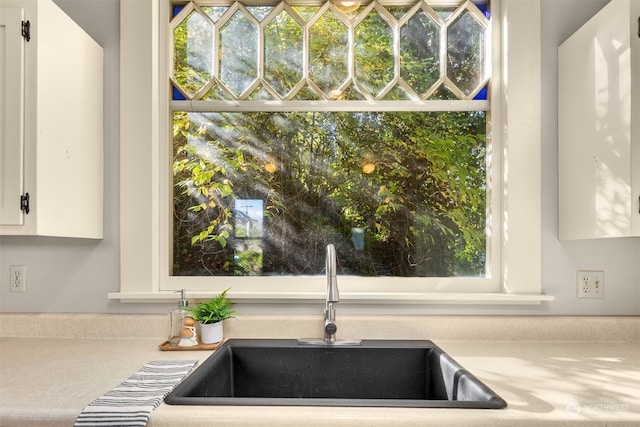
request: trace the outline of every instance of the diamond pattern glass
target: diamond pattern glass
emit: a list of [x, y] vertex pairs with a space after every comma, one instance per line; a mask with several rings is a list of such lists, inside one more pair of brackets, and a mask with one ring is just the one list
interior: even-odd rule
[[286, 11], [282, 11], [264, 27], [265, 61], [265, 73], [264, 77], [268, 84], [283, 98], [290, 92], [303, 77], [303, 29]]
[[180, 7], [171, 24], [173, 39], [172, 85], [176, 88], [174, 99], [201, 100], [410, 100], [475, 99], [488, 82], [486, 43], [489, 20], [473, 3], [460, 0], [459, 5], [430, 7], [427, 0], [400, 5], [394, 0], [374, 0], [367, 4], [356, 3], [351, 7], [319, 0], [316, 4], [310, 0], [260, 4], [224, 3], [220, 0], [206, 0], [202, 6], [193, 1]]
[[309, 77], [329, 99], [336, 99], [339, 95], [339, 88], [348, 78], [348, 28], [335, 15], [332, 11], [328, 10], [311, 26], [309, 33]]
[[173, 32], [174, 48], [174, 57], [173, 77], [182, 90], [192, 97], [209, 82], [212, 76], [213, 52], [213, 27], [209, 20], [196, 11], [192, 11]]
[[484, 50], [485, 40], [484, 29], [472, 14], [466, 10], [448, 27], [447, 38], [448, 43], [447, 50], [447, 77], [467, 98], [478, 89], [485, 79], [485, 55]]
[[355, 76], [357, 81], [374, 97], [378, 96], [381, 92], [394, 79], [394, 66], [393, 33], [391, 27], [379, 14], [373, 11], [355, 27], [355, 45], [354, 49], [355, 61]]
[[437, 82], [441, 75], [440, 50], [441, 46], [440, 27], [430, 16], [420, 9], [400, 30], [400, 47], [401, 57], [400, 75], [415, 92], [420, 96], [424, 95]]
[[219, 79], [229, 89], [234, 96], [238, 97], [250, 88], [256, 79], [258, 64], [257, 58], [258, 30], [256, 25], [239, 9], [220, 29], [220, 47], [221, 49]]

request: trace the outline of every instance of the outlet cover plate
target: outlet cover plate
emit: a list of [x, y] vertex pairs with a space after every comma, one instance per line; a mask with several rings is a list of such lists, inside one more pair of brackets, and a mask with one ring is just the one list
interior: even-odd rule
[[581, 298], [600, 299], [604, 298], [604, 271], [598, 270], [577, 270], [577, 297]]
[[13, 292], [26, 293], [26, 267], [23, 265], [10, 265], [10, 291]]

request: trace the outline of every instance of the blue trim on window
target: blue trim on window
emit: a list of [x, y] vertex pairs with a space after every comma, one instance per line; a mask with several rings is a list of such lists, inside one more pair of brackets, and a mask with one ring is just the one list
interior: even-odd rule
[[184, 7], [183, 5], [174, 5], [173, 8], [173, 13], [172, 17], [174, 17], [182, 11]]
[[489, 2], [487, 1], [474, 1], [475, 6], [484, 14], [487, 19], [490, 19], [491, 15], [491, 13], [489, 9]]
[[477, 100], [487, 100], [487, 87], [485, 87], [472, 99]]
[[186, 100], [186, 97], [178, 90], [174, 87], [172, 87], [172, 99], [175, 100]]

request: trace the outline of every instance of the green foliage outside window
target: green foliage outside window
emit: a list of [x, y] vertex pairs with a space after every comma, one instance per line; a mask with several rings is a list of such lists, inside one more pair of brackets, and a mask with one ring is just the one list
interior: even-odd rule
[[[262, 200], [264, 204], [264, 229], [260, 274], [319, 274], [324, 266], [323, 247], [330, 242], [336, 244], [343, 273], [367, 275], [422, 276], [483, 275], [484, 271], [486, 205], [484, 113], [189, 113], [179, 112], [174, 114], [174, 270], [177, 275], [238, 274], [237, 261], [248, 257], [237, 253], [237, 248], [246, 241], [233, 226], [235, 200]], [[364, 228], [365, 250], [357, 250], [352, 242], [353, 228]], [[366, 161], [376, 168], [370, 173], [363, 172]]]

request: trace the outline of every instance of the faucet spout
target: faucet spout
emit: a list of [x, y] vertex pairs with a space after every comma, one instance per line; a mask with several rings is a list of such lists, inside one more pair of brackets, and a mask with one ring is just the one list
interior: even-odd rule
[[336, 267], [337, 261], [335, 246], [332, 244], [328, 244], [326, 250], [326, 271], [327, 293], [326, 301], [328, 305], [331, 301], [332, 303], [339, 302], [339, 293], [337, 285]]
[[337, 331], [336, 316], [334, 305], [339, 302], [339, 293], [337, 283], [337, 258], [335, 248], [333, 244], [329, 244], [326, 248], [326, 304], [324, 312], [324, 334], [323, 338], [302, 338], [297, 341], [302, 344], [323, 345], [356, 345], [360, 343], [360, 340], [354, 339], [346, 339], [337, 340], [335, 336]]

